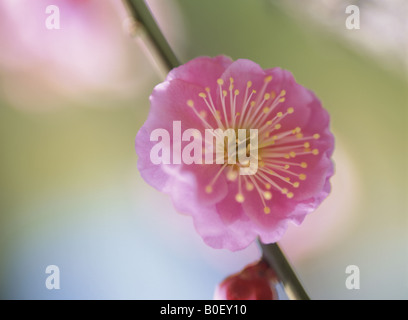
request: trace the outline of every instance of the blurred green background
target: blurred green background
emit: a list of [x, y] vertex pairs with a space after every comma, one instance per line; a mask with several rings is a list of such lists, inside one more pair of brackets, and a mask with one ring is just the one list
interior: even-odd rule
[[[118, 2], [86, 1], [86, 8], [80, 5], [71, 9], [69, 0], [60, 2], [61, 30], [46, 30], [44, 8], [51, 3], [41, 0], [20, 31], [17, 19], [2, 19], [0, 79], [0, 299], [211, 299], [215, 284], [260, 256], [255, 244], [237, 254], [207, 247], [193, 229], [191, 219], [175, 213], [169, 199], [146, 184], [137, 173], [134, 138], [147, 116], [149, 108], [148, 98], [154, 86], [161, 81], [137, 42], [128, 37], [122, 29], [123, 12]], [[312, 299], [408, 299], [407, 106], [407, 63], [392, 54], [377, 56], [364, 46], [365, 19], [361, 18], [361, 30], [346, 30], [345, 2], [338, 1], [332, 9], [340, 19], [329, 27], [311, 16], [280, 1], [219, 0], [150, 0], [153, 11], [178, 57], [185, 62], [197, 56], [226, 54], [234, 59], [245, 58], [258, 62], [264, 69], [278, 66], [290, 70], [301, 84], [313, 90], [330, 112], [337, 145], [335, 156], [337, 174], [333, 181], [333, 193], [321, 209], [302, 226], [291, 229], [281, 243]], [[47, 290], [44, 286], [46, 265], [57, 264], [61, 271], [61, 290]], [[348, 290], [345, 285], [347, 265], [358, 265], [361, 277], [359, 290]], [[17, 13], [7, 7], [14, 5], [6, 0], [0, 8], [1, 17], [18, 17]], [[88, 33], [107, 47], [92, 45], [79, 35]], [[24, 31], [32, 22], [42, 33], [25, 35]], [[355, 32], [353, 43], [341, 34]], [[83, 23], [63, 17], [75, 17], [79, 11]], [[82, 72], [91, 63], [96, 65], [84, 76]], [[81, 46], [86, 59], [76, 54]], [[99, 57], [105, 49], [109, 54], [106, 59]], [[57, 53], [65, 55], [63, 60], [53, 57]], [[403, 53], [408, 43], [400, 42]]]

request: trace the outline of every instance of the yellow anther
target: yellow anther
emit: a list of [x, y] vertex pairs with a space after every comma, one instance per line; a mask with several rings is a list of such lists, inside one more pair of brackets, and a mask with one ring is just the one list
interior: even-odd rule
[[290, 177], [285, 177], [284, 180], [288, 182], [290, 182]]
[[310, 147], [310, 143], [309, 142], [305, 142], [304, 145], [305, 148], [309, 148]]
[[270, 76], [265, 77], [264, 82], [267, 83], [271, 81], [273, 77], [271, 76], [273, 75], [268, 75]]
[[294, 112], [294, 108], [293, 107], [289, 107], [291, 108], [288, 108], [287, 112], [289, 113], [287, 114], [292, 114]]
[[279, 99], [279, 103], [280, 101], [281, 103], [285, 101], [285, 97], [283, 97]]
[[286, 170], [290, 168], [290, 166], [286, 164], [284, 167], [285, 170], [286, 168]]
[[319, 154], [319, 150], [317, 149], [313, 149], [312, 152], [313, 155], [318, 155]]
[[208, 87], [206, 87], [205, 90], [208, 94], [210, 92], [210, 88]]
[[301, 128], [300, 127], [296, 127], [296, 128], [292, 130], [293, 135], [294, 134], [299, 133], [301, 132]]
[[292, 158], [296, 157], [296, 153], [293, 151], [292, 150], [289, 154], [291, 158], [292, 156]]
[[305, 162], [303, 162], [300, 164], [301, 168], [307, 168], [307, 163]]
[[288, 189], [286, 188], [284, 188], [281, 190], [282, 194], [287, 194], [288, 193]]
[[281, 96], [285, 96], [286, 94], [286, 90], [281, 90], [280, 95]]
[[231, 76], [229, 79], [231, 84], [235, 83], [234, 82], [234, 80]]
[[263, 193], [265, 199], [268, 200], [272, 199], [272, 193], [268, 191], [265, 191], [264, 194]]
[[269, 190], [270, 188], [271, 190], [271, 185], [268, 183], [266, 183], [265, 186], [265, 188]]
[[293, 185], [294, 188], [298, 188], [300, 184], [299, 182], [294, 182]]
[[189, 107], [194, 107], [194, 103], [193, 100], [189, 100], [188, 99], [187, 104]]
[[319, 139], [320, 137], [321, 136], [317, 133], [313, 135], [314, 140], [315, 139]]
[[283, 113], [281, 112], [279, 112], [275, 115], [278, 117], [282, 117], [283, 115]]
[[270, 120], [266, 122], [267, 125], [271, 125], [272, 124], [272, 120]]
[[199, 93], [199, 97], [204, 98], [208, 97], [207, 96], [204, 92], [200, 92], [202, 93]]
[[299, 179], [303, 181], [306, 180], [306, 175], [304, 174], [300, 174], [299, 177]]
[[277, 124], [273, 127], [277, 130], [281, 128], [281, 124]]
[[303, 138], [303, 134], [301, 133], [297, 133], [296, 136], [296, 138], [300, 139]]
[[285, 159], [289, 159], [290, 157], [290, 155], [289, 154], [285, 154], [284, 157]]
[[222, 93], [225, 98], [227, 95], [227, 91], [225, 90], [223, 90]]
[[235, 96], [239, 95], [239, 91], [237, 88], [234, 92], [234, 95], [237, 95]]
[[265, 114], [269, 112], [270, 109], [268, 107], [264, 107], [263, 109], [263, 113], [265, 113]]
[[255, 101], [251, 101], [250, 106], [253, 107], [255, 106]]
[[241, 193], [237, 193], [239, 194], [236, 194], [235, 199], [237, 202], [242, 203], [243, 203], [245, 199], [243, 195]]
[[273, 100], [276, 96], [276, 92], [275, 91], [271, 91], [271, 97]]
[[208, 193], [212, 193], [213, 189], [211, 185], [207, 185], [205, 189], [205, 192]]
[[269, 100], [271, 96], [270, 95], [269, 93], [265, 93], [264, 95], [264, 99], [267, 100]]
[[253, 184], [248, 182], [247, 184], [246, 182], [246, 190], [248, 191], [252, 191], [254, 189], [254, 185]]
[[247, 84], [247, 88], [250, 88], [252, 86], [252, 82], [250, 81], [248, 81]]
[[227, 179], [231, 181], [235, 181], [237, 179], [238, 175], [239, 174], [235, 171], [233, 170], [229, 170], [231, 171], [228, 171], [227, 175]]
[[291, 199], [292, 197], [293, 199], [294, 194], [291, 192], [290, 191], [287, 195], [287, 198]]
[[268, 207], [264, 207], [264, 212], [265, 214], [269, 214], [270, 212], [270, 208]]
[[205, 110], [201, 110], [203, 111], [199, 111], [201, 112], [199, 113], [201, 117], [205, 118], [207, 116], [207, 112]]
[[219, 85], [223, 85], [224, 84], [224, 80], [220, 78], [217, 80], [217, 84]]

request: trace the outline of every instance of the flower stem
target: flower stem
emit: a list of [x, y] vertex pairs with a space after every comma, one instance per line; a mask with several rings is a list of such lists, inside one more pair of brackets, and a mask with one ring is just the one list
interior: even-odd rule
[[164, 64], [168, 70], [170, 70], [180, 65], [180, 63], [160, 30], [156, 22], [144, 0], [123, 0], [128, 9], [128, 10], [132, 17], [137, 23], [137, 24], [143, 28], [151, 42], [151, 43], [155, 50], [157, 55], [159, 56]]
[[284, 286], [285, 290], [289, 297], [298, 300], [310, 300], [310, 299], [300, 282], [283, 253], [279, 247], [276, 243], [268, 244], [263, 244], [259, 239], [258, 241], [259, 245], [263, 253], [263, 258], [270, 266], [274, 270]]
[[[136, 24], [137, 22], [137, 27], [142, 27], [146, 33], [151, 43], [148, 50], [156, 50], [155, 54], [165, 66], [168, 71], [180, 65], [180, 63], [159, 28], [144, 0], [123, 0]], [[290, 298], [302, 300], [309, 300], [308, 296], [284, 255], [277, 244], [270, 244], [266, 245], [258, 241], [263, 253], [263, 257], [275, 271], [282, 282]], [[151, 56], [155, 56], [152, 52], [149, 52]]]

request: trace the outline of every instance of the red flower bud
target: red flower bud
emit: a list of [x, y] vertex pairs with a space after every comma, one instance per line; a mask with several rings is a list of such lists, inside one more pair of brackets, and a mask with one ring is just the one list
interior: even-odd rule
[[215, 291], [214, 298], [216, 300], [278, 300], [278, 295], [275, 286], [278, 282], [277, 277], [273, 269], [270, 268], [266, 261], [262, 260], [248, 266], [240, 272], [232, 275], [228, 277], [218, 285]]

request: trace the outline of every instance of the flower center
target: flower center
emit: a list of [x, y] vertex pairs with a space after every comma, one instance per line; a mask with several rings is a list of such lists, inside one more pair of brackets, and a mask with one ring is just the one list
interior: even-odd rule
[[[224, 161], [217, 173], [205, 189], [207, 193], [211, 193], [214, 185], [223, 172], [228, 180], [238, 184], [238, 192], [235, 197], [236, 202], [244, 203], [243, 187], [249, 192], [256, 191], [261, 199], [266, 214], [270, 213], [270, 209], [267, 205], [267, 201], [271, 200], [274, 192], [278, 192], [290, 199], [294, 197], [294, 193], [302, 181], [306, 180], [306, 175], [303, 171], [307, 166], [307, 155], [317, 155], [319, 150], [312, 147], [313, 141], [319, 139], [320, 135], [316, 133], [311, 136], [305, 136], [300, 127], [286, 128], [282, 125], [282, 120], [290, 116], [295, 112], [294, 107], [285, 107], [286, 91], [282, 90], [278, 95], [275, 91], [268, 91], [268, 87], [272, 80], [272, 76], [266, 76], [260, 91], [253, 90], [251, 81], [247, 82], [242, 105], [237, 109], [237, 97], [241, 92], [234, 87], [234, 79], [230, 78], [227, 85], [222, 78], [217, 80], [219, 91], [219, 101], [214, 101], [209, 88], [205, 88], [205, 92], [198, 93], [206, 110], [198, 111], [193, 101], [188, 99], [187, 104], [200, 119], [206, 128], [214, 130], [215, 128], [207, 122], [208, 110], [217, 128], [224, 130], [232, 129], [237, 138], [239, 129], [246, 129], [247, 134], [245, 140], [234, 139], [235, 148], [235, 157], [239, 156], [239, 145], [245, 144], [245, 155], [251, 159], [247, 162], [236, 161], [233, 165], [228, 163], [230, 154], [229, 148], [230, 138], [224, 145]], [[248, 129], [258, 129], [258, 150], [256, 158], [250, 153], [251, 141]], [[258, 169], [255, 175], [239, 175], [240, 168], [248, 166], [250, 161], [257, 161]], [[216, 150], [205, 151], [216, 153]]]

